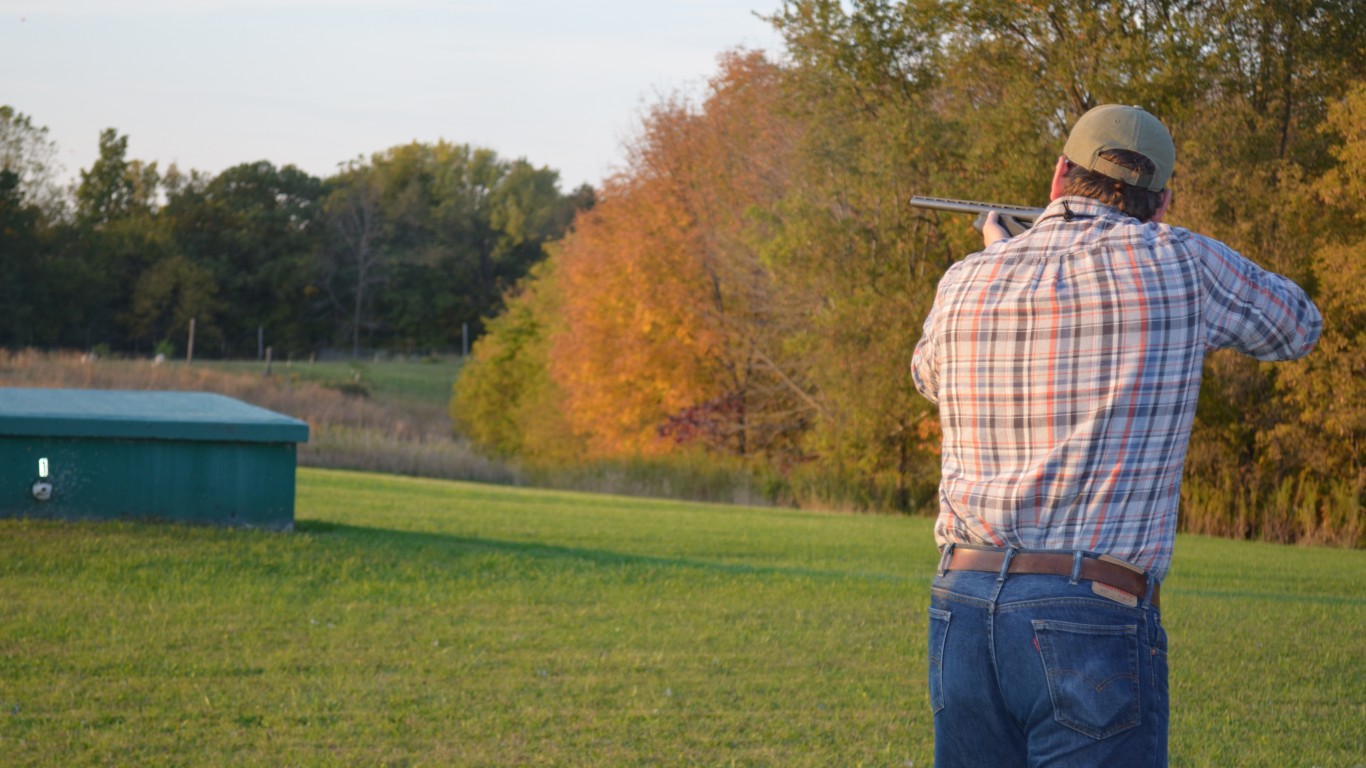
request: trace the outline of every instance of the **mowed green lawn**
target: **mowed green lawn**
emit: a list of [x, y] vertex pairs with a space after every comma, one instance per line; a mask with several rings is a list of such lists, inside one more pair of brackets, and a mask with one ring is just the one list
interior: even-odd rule
[[[378, 362], [359, 361], [293, 362], [275, 362], [272, 367], [273, 375], [280, 377], [294, 376], [303, 381], [315, 382], [330, 386], [357, 385], [377, 399], [404, 407], [418, 406], [439, 408], [444, 413], [452, 394], [452, 387], [461, 367], [461, 363], [443, 361], [425, 362], [391, 361]], [[256, 361], [206, 361], [195, 364], [232, 373], [257, 374], [264, 370], [264, 364]]]
[[[282, 534], [164, 525], [0, 521], [0, 765], [517, 766], [521, 765], [930, 766], [932, 745], [923, 642], [929, 581], [936, 560], [929, 520], [712, 506], [504, 488], [301, 469], [296, 533]], [[1188, 537], [1179, 542], [1177, 565], [1164, 594], [1165, 620], [1171, 638], [1173, 766], [1354, 766], [1366, 764], [1366, 553], [1268, 546]]]

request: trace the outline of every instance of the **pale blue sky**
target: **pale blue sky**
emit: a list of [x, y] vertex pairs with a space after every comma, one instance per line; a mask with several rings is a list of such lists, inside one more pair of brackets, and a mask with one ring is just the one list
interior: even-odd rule
[[723, 51], [739, 46], [779, 52], [779, 36], [754, 13], [773, 14], [781, 0], [505, 0], [180, 0], [0, 0], [0, 104], [9, 104], [49, 128], [67, 179], [96, 159], [99, 131], [110, 126], [129, 136], [129, 156], [214, 173], [234, 164], [264, 159], [326, 177], [341, 162], [410, 141], [470, 143], [559, 170], [565, 192], [584, 181], [595, 185], [624, 161], [623, 142], [634, 135], [641, 113], [663, 93], [698, 93]]

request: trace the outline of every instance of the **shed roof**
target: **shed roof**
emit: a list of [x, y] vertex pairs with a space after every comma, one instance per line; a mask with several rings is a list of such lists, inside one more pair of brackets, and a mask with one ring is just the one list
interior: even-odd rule
[[222, 395], [201, 392], [15, 388], [0, 388], [0, 436], [78, 437], [244, 442], [307, 442], [309, 425], [302, 421]]

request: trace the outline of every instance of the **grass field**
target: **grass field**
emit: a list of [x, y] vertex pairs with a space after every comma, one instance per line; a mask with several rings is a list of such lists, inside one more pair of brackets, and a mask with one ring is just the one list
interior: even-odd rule
[[[364, 361], [274, 362], [271, 375], [289, 377], [355, 392], [359, 392], [410, 411], [432, 414], [445, 420], [453, 385], [460, 368], [460, 362], [442, 361], [425, 362], [372, 362]], [[264, 371], [264, 364], [256, 361], [202, 361], [195, 365], [241, 374], [256, 374]]]
[[[929, 519], [818, 514], [550, 492], [301, 469], [295, 534], [128, 523], [94, 525], [0, 520], [0, 765], [489, 766], [544, 765], [930, 766], [931, 742], [923, 644], [928, 585], [935, 559]], [[1164, 597], [1164, 619], [1171, 637], [1173, 766], [1356, 766], [1366, 764], [1366, 552], [1278, 547], [1183, 536]]]

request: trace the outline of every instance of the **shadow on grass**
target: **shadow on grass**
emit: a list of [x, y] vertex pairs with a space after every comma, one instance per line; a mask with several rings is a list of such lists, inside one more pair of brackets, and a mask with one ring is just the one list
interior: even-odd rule
[[[545, 561], [572, 561], [606, 567], [642, 567], [656, 569], [682, 569], [728, 575], [799, 577], [825, 581], [855, 580], [859, 581], [929, 585], [933, 579], [933, 563], [920, 574], [903, 575], [863, 571], [828, 570], [787, 566], [772, 566], [681, 557], [666, 557], [618, 552], [609, 550], [461, 536], [440, 533], [374, 528], [321, 521], [305, 520], [296, 522], [295, 530], [300, 533], [343, 537], [360, 546], [391, 546], [410, 555], [425, 551], [444, 554], [499, 553]], [[1218, 600], [1281, 602], [1357, 606], [1366, 605], [1366, 600], [1351, 595], [1285, 593], [1265, 591], [1235, 591], [1180, 587], [1173, 589], [1164, 586], [1164, 591], [1176, 595]]]
[[549, 561], [572, 561], [608, 567], [643, 567], [655, 569], [683, 569], [730, 575], [795, 577], [834, 581], [849, 580], [929, 584], [932, 574], [927, 572], [920, 578], [885, 573], [826, 570], [787, 566], [770, 566], [679, 557], [665, 557], [618, 552], [609, 550], [461, 536], [439, 533], [375, 528], [320, 521], [296, 521], [295, 531], [304, 534], [345, 537], [358, 544], [391, 546], [411, 552], [422, 550], [459, 554], [492, 552]]

